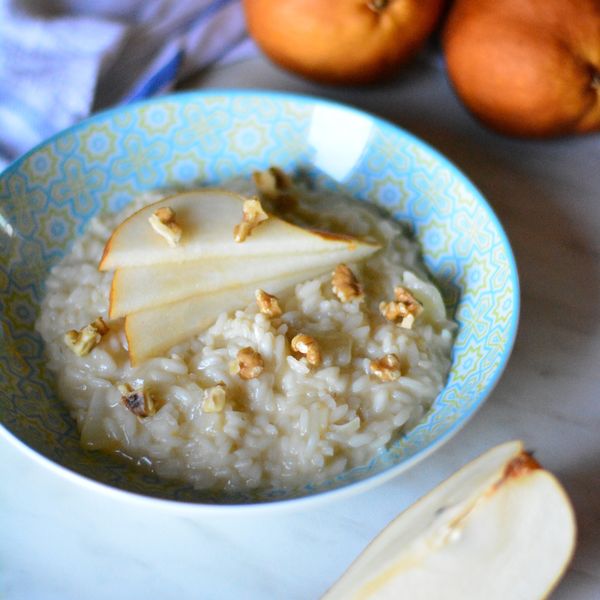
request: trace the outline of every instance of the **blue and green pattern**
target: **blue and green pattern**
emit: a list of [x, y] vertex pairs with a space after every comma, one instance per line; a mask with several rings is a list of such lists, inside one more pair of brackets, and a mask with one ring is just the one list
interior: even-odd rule
[[[102, 113], [46, 141], [0, 174], [0, 420], [7, 431], [44, 457], [76, 473], [109, 486], [152, 497], [200, 503], [253, 503], [308, 496], [377, 478], [383, 480], [405, 468], [450, 437], [480, 406], [496, 383], [508, 359], [515, 338], [518, 315], [518, 278], [509, 243], [490, 207], [460, 171], [434, 150], [401, 129], [354, 109], [312, 98], [273, 92], [196, 92], [170, 96]], [[421, 423], [364, 467], [353, 469], [326, 483], [297, 490], [267, 490], [231, 495], [201, 492], [184, 485], [157, 479], [109, 456], [81, 450], [75, 424], [55, 394], [52, 375], [45, 366], [43, 342], [33, 329], [48, 270], [69, 250], [70, 242], [84, 231], [89, 220], [101, 211], [118, 211], [135, 196], [145, 191], [210, 185], [272, 165], [310, 175], [322, 188], [340, 187], [361, 200], [375, 203], [395, 218], [408, 223], [421, 245], [426, 265], [438, 283], [459, 325], [449, 382]]]

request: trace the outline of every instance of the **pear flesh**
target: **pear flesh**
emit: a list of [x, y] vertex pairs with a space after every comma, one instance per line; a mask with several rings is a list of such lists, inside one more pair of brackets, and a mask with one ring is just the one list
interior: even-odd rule
[[[99, 268], [103, 271], [125, 268], [170, 263], [178, 263], [209, 258], [221, 258], [318, 253], [345, 250], [352, 254], [361, 247], [368, 246], [377, 249], [377, 245], [369, 244], [348, 236], [305, 229], [272, 216], [258, 225], [243, 243], [235, 243], [233, 230], [241, 221], [243, 204], [246, 199], [240, 195], [217, 189], [202, 189], [178, 194], [149, 205], [136, 212], [117, 227], [106, 244]], [[176, 216], [176, 221], [182, 230], [181, 241], [172, 248], [149, 224], [149, 219], [158, 208], [171, 208]]]
[[560, 578], [572, 556], [575, 542], [575, 522], [572, 506], [559, 482], [524, 452], [521, 442], [509, 442], [494, 448], [467, 465], [404, 512], [380, 533], [335, 585], [324, 595], [324, 600], [393, 599], [404, 597], [418, 600], [483, 598], [490, 600], [513, 598], [533, 599], [545, 597]]
[[204, 295], [198, 295], [175, 302], [128, 314], [125, 319], [125, 332], [127, 337], [130, 360], [134, 366], [151, 357], [158, 356], [170, 347], [198, 334], [209, 327], [222, 312], [226, 312], [246, 306], [255, 300], [255, 291], [260, 288], [271, 294], [280, 294], [296, 284], [323, 274], [323, 267], [281, 277], [265, 279], [241, 286]]
[[370, 245], [362, 245], [353, 250], [344, 249], [339, 251], [296, 255], [250, 256], [242, 258], [210, 258], [178, 264], [163, 264], [119, 269], [115, 272], [111, 288], [109, 314], [110, 318], [116, 318], [155, 306], [174, 302], [196, 295], [205, 295], [257, 282], [267, 278], [286, 277], [309, 270], [320, 270], [324, 272], [332, 269], [338, 264], [362, 259], [374, 252], [377, 248]]

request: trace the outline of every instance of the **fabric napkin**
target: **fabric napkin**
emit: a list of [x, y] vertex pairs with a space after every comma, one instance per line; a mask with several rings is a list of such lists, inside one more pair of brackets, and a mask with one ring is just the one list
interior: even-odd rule
[[0, 171], [12, 160], [51, 134], [83, 118], [92, 112], [117, 104], [135, 101], [170, 90], [183, 79], [214, 64], [243, 59], [256, 52], [245, 32], [243, 13], [240, 0], [0, 0]]

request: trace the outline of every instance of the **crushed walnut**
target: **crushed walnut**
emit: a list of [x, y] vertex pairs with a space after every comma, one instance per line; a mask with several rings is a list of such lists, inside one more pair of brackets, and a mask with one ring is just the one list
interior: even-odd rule
[[156, 414], [156, 405], [151, 394], [143, 389], [143, 387], [135, 387], [128, 383], [118, 384], [117, 388], [121, 394], [121, 401], [128, 410], [138, 417], [145, 418]]
[[213, 413], [222, 412], [226, 403], [226, 386], [224, 382], [218, 382], [215, 386], [205, 389], [204, 394], [204, 398], [202, 404], [202, 411], [206, 413]]
[[242, 222], [234, 227], [234, 240], [239, 243], [244, 241], [250, 236], [252, 231], [262, 222], [268, 219], [268, 215], [264, 210], [260, 202], [257, 198], [252, 198], [244, 201], [242, 210], [243, 214], [242, 218]]
[[182, 230], [175, 220], [175, 212], [169, 207], [160, 207], [148, 219], [150, 224], [155, 231], [164, 238], [171, 247], [177, 246], [182, 236]]
[[297, 203], [297, 199], [290, 192], [293, 187], [291, 178], [283, 171], [279, 168], [273, 166], [264, 171], [255, 171], [252, 176], [257, 189], [261, 196], [267, 200], [275, 203], [279, 209], [289, 210], [295, 207]]
[[388, 354], [379, 359], [370, 361], [369, 366], [370, 372], [384, 382], [388, 382], [398, 380], [402, 375], [402, 365], [399, 357], [395, 354]]
[[395, 300], [388, 302], [381, 302], [379, 306], [381, 313], [387, 320], [395, 322], [400, 321], [400, 326], [407, 329], [411, 329], [416, 319], [423, 311], [423, 306], [407, 289], [397, 285], [394, 289]]
[[259, 192], [269, 199], [274, 199], [283, 192], [292, 188], [292, 182], [290, 178], [284, 171], [277, 167], [271, 165], [267, 170], [261, 171], [254, 171], [252, 175], [255, 184]]
[[282, 311], [276, 296], [270, 294], [259, 288], [255, 293], [256, 301], [260, 312], [271, 318], [281, 317]]
[[322, 357], [318, 342], [310, 336], [305, 334], [296, 334], [291, 341], [291, 347], [294, 352], [305, 356], [308, 363], [312, 366], [317, 366], [321, 364]]
[[356, 277], [349, 267], [342, 263], [337, 266], [333, 272], [331, 283], [334, 294], [343, 302], [348, 302], [355, 298], [361, 299], [363, 295], [362, 289]]
[[264, 368], [264, 362], [261, 355], [251, 347], [245, 347], [238, 351], [237, 356], [237, 360], [230, 365], [230, 374], [238, 374], [240, 378], [247, 380], [257, 378], [262, 372]]
[[109, 328], [102, 318], [103, 317], [99, 317], [91, 323], [80, 330], [71, 330], [66, 333], [64, 337], [65, 342], [73, 352], [79, 356], [86, 356], [95, 347], [99, 344], [102, 338], [109, 330]]

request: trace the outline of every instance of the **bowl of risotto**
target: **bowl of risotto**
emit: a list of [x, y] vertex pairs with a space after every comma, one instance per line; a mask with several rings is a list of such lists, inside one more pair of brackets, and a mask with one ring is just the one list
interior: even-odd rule
[[178, 94], [120, 108], [94, 116], [39, 145], [0, 174], [0, 380], [0, 433], [65, 475], [105, 491], [196, 506], [247, 506], [303, 502], [359, 491], [393, 477], [439, 447], [463, 426], [489, 395], [507, 363], [516, 333], [519, 307], [518, 277], [510, 245], [493, 211], [468, 179], [438, 152], [398, 127], [355, 109], [315, 98], [268, 92], [212, 91]]

